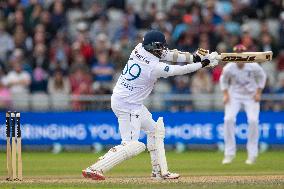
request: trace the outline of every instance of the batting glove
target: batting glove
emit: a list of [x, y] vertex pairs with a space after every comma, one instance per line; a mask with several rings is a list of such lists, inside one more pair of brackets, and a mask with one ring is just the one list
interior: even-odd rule
[[209, 56], [210, 62], [208, 66], [205, 67], [209, 67], [212, 68], [216, 66], [217, 66], [219, 62], [218, 61], [217, 56], [218, 58], [218, 53], [217, 52], [213, 52], [209, 54]]
[[209, 54], [209, 50], [206, 50], [202, 48], [198, 48], [197, 50], [193, 55], [193, 61], [194, 63], [203, 61], [203, 60], [207, 57], [205, 56]]

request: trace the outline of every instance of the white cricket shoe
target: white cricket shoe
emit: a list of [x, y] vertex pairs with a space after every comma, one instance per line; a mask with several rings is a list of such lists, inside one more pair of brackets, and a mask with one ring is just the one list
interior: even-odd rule
[[152, 172], [151, 177], [152, 179], [156, 179], [158, 180], [162, 179], [166, 180], [171, 179], [177, 179], [181, 176], [179, 174], [175, 173], [168, 172], [167, 174], [163, 175], [162, 176], [160, 172]]
[[101, 171], [93, 170], [89, 168], [86, 168], [88, 169], [82, 170], [82, 174], [84, 178], [89, 178], [93, 180], [105, 180], [105, 176], [103, 175]]
[[232, 163], [232, 162], [235, 157], [234, 155], [228, 155], [226, 156], [225, 156], [222, 162], [222, 164], [228, 164]]
[[256, 157], [248, 157], [248, 159], [244, 162], [248, 165], [251, 165], [255, 163], [256, 161]]

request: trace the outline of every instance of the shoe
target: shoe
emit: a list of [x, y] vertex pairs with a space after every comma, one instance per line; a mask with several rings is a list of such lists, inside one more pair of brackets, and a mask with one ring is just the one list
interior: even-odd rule
[[255, 164], [256, 160], [256, 157], [248, 157], [248, 159], [244, 162], [248, 165], [250, 165]]
[[105, 180], [105, 177], [102, 173], [102, 172], [94, 170], [92, 170], [88, 168], [86, 170], [82, 170], [82, 174], [84, 178], [89, 178], [93, 180]]
[[228, 164], [232, 163], [232, 162], [235, 157], [234, 155], [228, 155], [226, 156], [225, 156], [222, 162], [222, 164]]
[[168, 173], [162, 176], [160, 172], [152, 172], [151, 177], [153, 179], [162, 180], [162, 179], [164, 180], [177, 179], [181, 176], [179, 174], [175, 173], [168, 172]]

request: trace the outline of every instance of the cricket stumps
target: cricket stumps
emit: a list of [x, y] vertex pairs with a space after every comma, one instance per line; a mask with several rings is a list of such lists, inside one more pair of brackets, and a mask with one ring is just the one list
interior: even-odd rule
[[22, 180], [22, 163], [21, 142], [21, 132], [20, 117], [20, 113], [15, 111], [14, 112], [10, 111], [6, 111], [6, 139], [7, 143], [6, 147], [7, 159], [7, 180], [11, 181]]

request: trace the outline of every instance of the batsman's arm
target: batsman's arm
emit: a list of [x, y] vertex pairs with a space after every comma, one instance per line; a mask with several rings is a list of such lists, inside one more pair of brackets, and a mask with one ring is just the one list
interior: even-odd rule
[[220, 78], [220, 85], [221, 89], [223, 92], [223, 100], [224, 104], [227, 104], [228, 103], [230, 98], [228, 90], [229, 86], [229, 79], [230, 81], [229, 71], [225, 66], [222, 73], [222, 74]]
[[220, 87], [223, 92], [226, 90], [228, 90], [230, 81], [230, 69], [231, 65], [227, 64], [229, 65], [227, 65], [223, 68], [222, 73], [220, 77]]
[[201, 62], [193, 64], [189, 64], [181, 66], [182, 65], [170, 65], [165, 63], [159, 62], [161, 63], [157, 64], [153, 71], [154, 77], [157, 78], [162, 78], [160, 77], [166, 78], [171, 76], [188, 74], [189, 73], [194, 72], [201, 68], [205, 67], [210, 64], [210, 60], [206, 59], [208, 60]]
[[259, 88], [262, 90], [265, 86], [267, 78], [267, 75], [263, 69], [259, 64], [255, 64], [257, 65], [256, 74], [255, 73], [257, 82], [258, 85], [258, 89]]
[[172, 62], [177, 63], [175, 62], [182, 63], [198, 63], [202, 61], [208, 54], [209, 56], [209, 50], [201, 49], [203, 48], [198, 48], [196, 52], [193, 54], [192, 54], [188, 52], [183, 52], [176, 50], [178, 49], [170, 50], [165, 50], [162, 55], [161, 60], [162, 61]]
[[191, 53], [187, 52], [183, 52], [176, 50], [178, 49], [171, 50], [167, 49], [169, 50], [164, 50], [163, 55], [162, 53], [161, 61], [165, 61], [169, 62], [178, 63], [176, 62], [181, 63], [185, 62], [188, 63], [192, 63], [193, 61], [193, 55]]

